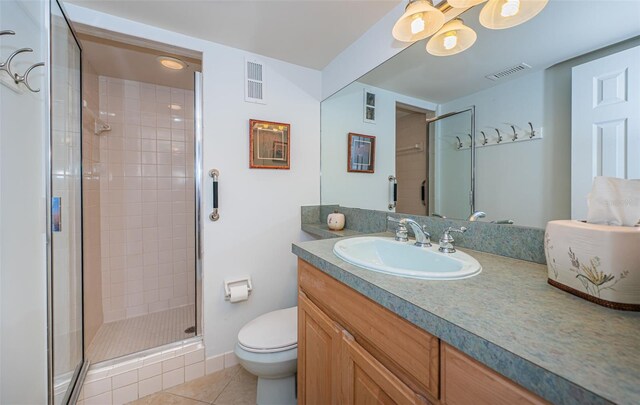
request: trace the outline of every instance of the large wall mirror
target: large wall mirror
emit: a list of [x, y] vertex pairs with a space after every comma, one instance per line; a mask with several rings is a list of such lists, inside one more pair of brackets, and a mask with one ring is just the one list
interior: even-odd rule
[[[543, 228], [548, 220], [578, 217], [585, 211], [587, 189], [578, 189], [574, 178], [583, 157], [572, 151], [572, 117], [581, 107], [576, 102], [576, 68], [640, 46], [640, 3], [636, 1], [558, 1], [551, 1], [539, 15], [522, 25], [506, 30], [488, 30], [478, 23], [480, 7], [473, 8], [459, 16], [479, 35], [473, 47], [454, 56], [438, 57], [425, 52], [426, 40], [419, 41], [325, 100], [321, 106], [321, 203], [418, 215], [432, 215], [467, 220], [475, 210], [487, 213], [478, 220]], [[640, 157], [640, 150], [629, 149], [636, 141], [621, 141], [619, 126], [599, 131], [602, 156], [590, 166], [599, 168], [584, 173], [588, 186], [593, 175], [616, 175], [615, 169], [627, 164], [607, 157], [616, 155], [626, 162]], [[375, 166], [372, 172], [348, 172], [348, 133], [375, 136]], [[620, 91], [620, 80], [639, 84], [638, 70], [623, 70], [621, 74], [597, 83], [603, 93]], [[583, 79], [585, 88], [591, 89], [592, 78]], [[635, 168], [628, 163], [625, 170], [640, 170]], [[607, 130], [618, 135], [607, 136]], [[616, 71], [615, 62], [609, 70]]]

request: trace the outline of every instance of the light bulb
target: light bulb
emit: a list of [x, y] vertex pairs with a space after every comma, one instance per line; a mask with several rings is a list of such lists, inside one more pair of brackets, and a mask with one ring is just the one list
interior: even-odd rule
[[422, 14], [417, 14], [411, 23], [411, 33], [415, 35], [416, 34], [421, 32], [424, 31], [425, 27], [425, 23], [423, 17], [422, 19]]
[[444, 36], [443, 41], [443, 45], [446, 50], [450, 50], [454, 48], [457, 44], [458, 40], [458, 38], [455, 31], [451, 31]]
[[501, 16], [504, 17], [511, 17], [515, 15], [519, 12], [520, 2], [520, 0], [506, 0], [506, 2], [502, 5], [501, 10]]

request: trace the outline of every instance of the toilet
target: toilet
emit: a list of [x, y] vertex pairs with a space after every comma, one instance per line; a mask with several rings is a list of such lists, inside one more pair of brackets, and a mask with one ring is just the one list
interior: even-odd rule
[[290, 308], [270, 312], [260, 316], [246, 324], [238, 333], [238, 341], [234, 351], [242, 367], [258, 377], [257, 390], [257, 405], [292, 405], [297, 403], [296, 397], [297, 343], [297, 306]]

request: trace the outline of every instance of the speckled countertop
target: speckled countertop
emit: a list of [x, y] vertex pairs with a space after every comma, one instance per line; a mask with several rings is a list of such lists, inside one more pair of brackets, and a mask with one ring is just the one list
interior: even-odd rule
[[[553, 403], [564, 404], [586, 404], [599, 403], [640, 404], [640, 313], [611, 310], [578, 298], [548, 285], [546, 266], [525, 261], [464, 249], [479, 261], [483, 268], [482, 273], [469, 279], [450, 281], [433, 281], [409, 279], [373, 272], [346, 263], [333, 254], [333, 246], [340, 238], [293, 243], [292, 250], [294, 254], [385, 307]], [[379, 236], [392, 236], [387, 232]]]

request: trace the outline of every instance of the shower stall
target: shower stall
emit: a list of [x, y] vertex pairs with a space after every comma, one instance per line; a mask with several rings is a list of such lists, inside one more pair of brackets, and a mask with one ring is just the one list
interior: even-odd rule
[[[187, 51], [97, 30], [87, 26], [77, 26], [83, 48], [83, 169], [84, 311], [85, 357], [92, 363], [111, 361], [149, 349], [195, 337], [198, 330], [196, 311], [197, 271], [196, 249], [197, 223], [195, 112], [196, 98], [195, 76], [200, 69], [201, 61]], [[179, 69], [169, 70], [161, 64], [166, 60], [174, 62]]]

